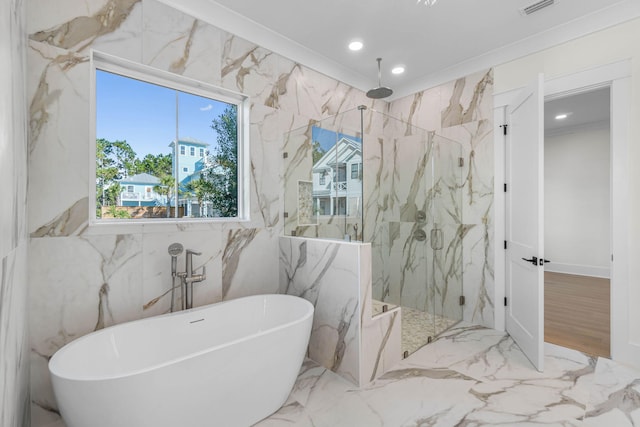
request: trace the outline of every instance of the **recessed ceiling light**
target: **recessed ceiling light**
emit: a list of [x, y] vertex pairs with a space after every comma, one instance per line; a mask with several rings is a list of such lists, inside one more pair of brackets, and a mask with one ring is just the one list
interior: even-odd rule
[[560, 115], [556, 115], [555, 118], [556, 120], [560, 120], [565, 119], [568, 117], [568, 114], [558, 114]]
[[348, 46], [350, 50], [354, 51], [358, 51], [362, 49], [363, 47], [363, 43], [360, 41], [351, 41]]
[[404, 73], [405, 69], [403, 66], [396, 66], [390, 71], [394, 74], [400, 74]]

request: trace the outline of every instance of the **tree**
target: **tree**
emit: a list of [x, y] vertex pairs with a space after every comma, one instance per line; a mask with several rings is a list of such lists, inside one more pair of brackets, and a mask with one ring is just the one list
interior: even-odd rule
[[214, 151], [209, 157], [209, 167], [202, 174], [202, 178], [211, 184], [211, 191], [209, 198], [213, 203], [214, 208], [222, 217], [234, 217], [238, 215], [238, 161], [237, 154], [238, 150], [237, 131], [237, 109], [235, 105], [228, 105], [219, 117], [212, 120], [211, 128], [216, 132], [217, 145]]
[[134, 166], [136, 158], [136, 154], [129, 144], [125, 140], [111, 141], [104, 139], [96, 139], [96, 174], [97, 206], [99, 208], [106, 205], [115, 205], [119, 191], [119, 186], [116, 186], [118, 180], [130, 175], [134, 170]]
[[312, 164], [314, 165], [325, 155], [326, 151], [321, 146], [319, 141], [313, 141], [312, 144]]
[[157, 194], [166, 196], [166, 217], [169, 218], [170, 216], [170, 211], [171, 201], [174, 195], [175, 185], [175, 178], [170, 174], [166, 174], [161, 176], [160, 177], [160, 184], [155, 186], [154, 185], [154, 190]]
[[147, 154], [142, 160], [136, 159], [134, 161], [134, 174], [146, 173], [154, 176], [160, 178], [164, 176], [172, 174], [172, 158], [171, 154]]
[[202, 178], [198, 178], [198, 179], [190, 181], [185, 185], [185, 189], [191, 193], [197, 199], [199, 206], [199, 216], [202, 217], [203, 215], [203, 202], [209, 199], [214, 192], [214, 185], [211, 181]]

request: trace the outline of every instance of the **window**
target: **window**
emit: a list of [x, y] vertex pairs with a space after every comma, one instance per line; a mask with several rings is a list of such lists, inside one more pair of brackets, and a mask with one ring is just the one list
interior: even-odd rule
[[336, 181], [339, 182], [345, 182], [346, 180], [346, 165], [344, 164], [340, 164], [342, 165], [338, 165], [337, 173], [337, 177]]
[[360, 179], [360, 175], [361, 165], [360, 163], [354, 163], [352, 164], [351, 165], [351, 179]]
[[[248, 194], [243, 177], [248, 154], [247, 138], [248, 98], [208, 84], [94, 52], [92, 52], [92, 66], [95, 89], [94, 109], [95, 115], [95, 197], [91, 198], [95, 218], [131, 218], [132, 212], [144, 219], [191, 218], [246, 218]], [[132, 193], [135, 185], [144, 186], [146, 198], [143, 205], [119, 196], [122, 187], [118, 184], [125, 178], [134, 184], [125, 186]], [[154, 207], [144, 212], [139, 207]], [[185, 156], [188, 145], [190, 156]]]
[[319, 179], [319, 184], [321, 185], [325, 185], [326, 183], [326, 173], [323, 172], [320, 176]]

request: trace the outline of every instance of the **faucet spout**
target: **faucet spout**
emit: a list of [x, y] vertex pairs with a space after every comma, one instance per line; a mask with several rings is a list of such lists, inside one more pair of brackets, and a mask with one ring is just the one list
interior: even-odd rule
[[186, 251], [186, 277], [183, 277], [183, 285], [185, 288], [185, 294], [186, 299], [185, 308], [189, 309], [193, 307], [193, 282], [200, 282], [206, 280], [206, 271], [204, 265], [202, 268], [202, 274], [194, 274], [193, 263], [193, 255], [199, 256], [202, 253], [188, 249]]

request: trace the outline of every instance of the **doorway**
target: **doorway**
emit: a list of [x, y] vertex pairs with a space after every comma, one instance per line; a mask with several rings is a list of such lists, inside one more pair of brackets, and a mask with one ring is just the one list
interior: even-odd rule
[[544, 227], [544, 307], [545, 342], [578, 350], [591, 355], [610, 357], [610, 244], [611, 238], [610, 145], [610, 86], [546, 100], [544, 107]]
[[[595, 68], [546, 80], [543, 84], [545, 99], [556, 98], [608, 86], [610, 90], [611, 162], [611, 174], [610, 249], [611, 253], [610, 274], [610, 358], [636, 367], [640, 358], [640, 344], [632, 339], [633, 316], [629, 302], [630, 295], [629, 272], [629, 199], [630, 189], [628, 160], [629, 152], [629, 128], [631, 121], [631, 66], [628, 59]], [[495, 137], [495, 204], [496, 227], [494, 235], [497, 242], [505, 241], [505, 245], [495, 245], [495, 301], [505, 301], [505, 310], [495, 310], [495, 324], [497, 329], [509, 331], [507, 319], [509, 311], [524, 311], [526, 316], [532, 319], [543, 319], [544, 304], [533, 307], [525, 301], [514, 309], [511, 299], [507, 305], [510, 283], [506, 268], [508, 256], [507, 243], [507, 228], [499, 225], [509, 225], [506, 185], [504, 193], [502, 187], [508, 180], [507, 171], [503, 165], [508, 164], [507, 159], [508, 142], [510, 138], [502, 125], [509, 124], [509, 135], [518, 129], [511, 124], [509, 114], [510, 106], [524, 89], [513, 89], [494, 95], [494, 111]], [[543, 336], [540, 336], [536, 349], [543, 345]], [[543, 120], [540, 116], [540, 130], [543, 130]], [[542, 279], [539, 286], [543, 289]], [[544, 109], [541, 103], [540, 112]]]

